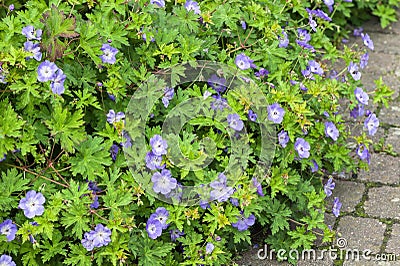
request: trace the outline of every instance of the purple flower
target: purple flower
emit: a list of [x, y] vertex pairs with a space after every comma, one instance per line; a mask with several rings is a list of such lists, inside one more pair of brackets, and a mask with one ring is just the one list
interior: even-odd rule
[[226, 79], [222, 77], [220, 78], [215, 74], [213, 74], [208, 80], [207, 82], [209, 86], [213, 88], [216, 92], [220, 94], [224, 92], [226, 89], [225, 82], [226, 84]]
[[111, 109], [111, 111], [110, 109], [107, 115], [107, 122], [111, 124], [121, 122], [119, 121], [122, 121], [120, 120], [125, 118], [125, 114], [122, 112], [115, 113], [115, 111]]
[[14, 8], [14, 4], [10, 4], [12, 5], [9, 5], [8, 9], [10, 10], [8, 11], [13, 11], [15, 7]]
[[158, 155], [156, 155], [151, 151], [147, 153], [145, 159], [146, 163], [146, 167], [150, 169], [151, 170], [161, 169], [164, 168], [165, 165], [161, 166], [162, 160], [162, 156]]
[[359, 69], [358, 65], [353, 63], [354, 62], [350, 62], [350, 64], [348, 68], [349, 73], [350, 73], [354, 80], [360, 80], [361, 76], [361, 72], [358, 71]]
[[150, 0], [150, 4], [154, 4], [162, 8], [165, 7], [165, 1], [163, 0]]
[[253, 177], [252, 179], [252, 183], [253, 185], [257, 190], [257, 192], [259, 196], [264, 196], [264, 195], [261, 184], [257, 179], [258, 178]]
[[88, 189], [93, 192], [95, 193], [97, 192], [101, 192], [101, 189], [98, 187], [96, 182], [94, 181], [89, 181], [88, 184]]
[[242, 215], [238, 217], [238, 221], [236, 223], [232, 223], [232, 226], [236, 228], [240, 231], [244, 231], [246, 230], [255, 223], [255, 217], [252, 213], [249, 217], [246, 218], [242, 213]]
[[354, 92], [356, 98], [359, 102], [360, 103], [364, 105], [368, 105], [369, 97], [367, 93], [362, 90], [364, 89], [357, 87], [356, 88]]
[[204, 200], [200, 200], [199, 205], [201, 208], [205, 210], [206, 209], [210, 207], [209, 202], [210, 201], [206, 200], [202, 199]]
[[99, 57], [101, 58], [103, 63], [105, 63], [114, 64], [116, 61], [116, 57], [115, 57], [119, 50], [113, 47], [108, 44], [103, 44], [101, 49], [99, 50], [103, 51], [103, 54]]
[[150, 219], [158, 220], [161, 224], [162, 225], [162, 229], [166, 229], [169, 225], [167, 222], [169, 216], [169, 212], [163, 207], [160, 207], [156, 209], [155, 213], [151, 214], [149, 218]]
[[111, 241], [111, 230], [101, 224], [97, 224], [94, 230], [84, 234], [84, 238], [81, 241], [82, 245], [89, 251], [93, 250], [94, 247], [98, 247], [107, 246]]
[[311, 66], [306, 66], [306, 69], [302, 70], [301, 71], [302, 75], [306, 78], [313, 80], [315, 79], [312, 74], [310, 67]]
[[295, 143], [294, 147], [298, 154], [300, 158], [308, 158], [310, 155], [309, 150], [310, 152], [310, 146], [308, 142], [302, 138], [297, 138]]
[[306, 29], [302, 29], [300, 28], [296, 31], [298, 31], [298, 40], [302, 42], [308, 43], [311, 39], [311, 36]]
[[227, 117], [227, 121], [230, 127], [236, 131], [241, 131], [243, 129], [244, 125], [243, 121], [241, 120], [239, 115], [237, 114], [229, 114]]
[[52, 81], [50, 84], [50, 88], [51, 88], [53, 93], [56, 94], [60, 95], [64, 93], [65, 89], [64, 86], [64, 82], [66, 78], [66, 76], [61, 69], [58, 69], [56, 73], [57, 74], [54, 74]]
[[42, 193], [34, 191], [35, 190], [31, 190], [27, 192], [26, 197], [21, 199], [18, 206], [20, 209], [24, 210], [24, 215], [28, 218], [32, 218], [36, 216], [39, 216], [43, 214], [44, 210], [43, 204], [45, 203], [45, 199]]
[[298, 39], [296, 39], [296, 43], [302, 47], [306, 49], [314, 50], [313, 46], [307, 43], [311, 40], [311, 36], [306, 29], [302, 29], [300, 28], [296, 31], [298, 31]]
[[350, 115], [351, 117], [356, 118], [359, 116], [363, 116], [364, 114], [364, 105], [360, 104], [359, 103], [356, 107], [351, 110]]
[[379, 126], [379, 120], [376, 116], [375, 114], [370, 114], [366, 120], [365, 119], [364, 125], [365, 127], [368, 131], [369, 135], [374, 135], [376, 133]]
[[248, 111], [248, 116], [249, 120], [255, 122], [257, 119], [257, 114], [255, 113], [251, 110]]
[[162, 97], [162, 101], [164, 105], [165, 108], [167, 108], [169, 104], [169, 101], [172, 100], [172, 99], [174, 95], [174, 89], [172, 88], [166, 87], [164, 90], [164, 96]]
[[286, 48], [288, 46], [289, 42], [288, 36], [286, 32], [283, 29], [281, 35], [278, 36], [279, 43], [279, 47], [282, 48]]
[[313, 10], [308, 9], [310, 8], [306, 8], [306, 10], [308, 13], [309, 14], [320, 18], [327, 21], [332, 21], [332, 19], [323, 11], [319, 9]]
[[82, 238], [81, 242], [84, 248], [88, 251], [92, 251], [94, 248], [93, 240], [91, 234], [87, 232], [86, 234], [85, 232], [83, 239]]
[[184, 6], [188, 12], [193, 11], [195, 15], [196, 14], [200, 14], [201, 13], [199, 5], [197, 2], [189, 0], [187, 0]]
[[245, 20], [244, 22], [242, 19], [241, 24], [242, 29], [246, 30], [247, 26]]
[[364, 144], [360, 144], [360, 146], [359, 144], [356, 150], [357, 155], [359, 156], [361, 160], [367, 161], [368, 164], [370, 164], [370, 156], [369, 152], [367, 148]]
[[212, 104], [210, 106], [213, 110], [217, 110], [218, 109], [222, 111], [223, 109], [228, 107], [227, 100], [220, 95], [219, 94], [217, 95], [213, 95], [212, 98], [216, 99], [210, 103]]
[[164, 195], [165, 195], [169, 193], [174, 189], [177, 187], [177, 180], [174, 178], [170, 176], [172, 176], [170, 171], [166, 169], [162, 169], [161, 173], [157, 172], [152, 175], [151, 181], [155, 184], [153, 185], [153, 189], [156, 193], [160, 193]]
[[116, 98], [116, 96], [111, 94], [108, 94], [109, 99], [115, 102]]
[[364, 45], [368, 47], [370, 50], [374, 50], [374, 46], [373, 41], [372, 41], [367, 33], [365, 34], [361, 33], [361, 35]]
[[260, 68], [260, 70], [256, 72], [255, 71], [255, 76], [260, 78], [265, 77], [267, 77], [269, 73], [269, 71], [263, 68]]
[[283, 130], [278, 133], [278, 140], [280, 145], [284, 148], [286, 147], [288, 142], [289, 142], [289, 137], [287, 132]]
[[6, 154], [4, 154], [4, 155], [1, 159], [0, 157], [0, 162], [4, 162], [2, 161], [6, 160]]
[[45, 82], [53, 79], [58, 68], [55, 63], [46, 60], [39, 65], [37, 71], [38, 75], [37, 79], [41, 82]]
[[35, 30], [33, 26], [31, 25], [27, 26], [22, 29], [22, 34], [29, 40], [41, 40], [42, 30], [40, 29]]
[[205, 100], [210, 96], [213, 94], [207, 90], [206, 90], [203, 95], [203, 99]]
[[215, 247], [213, 243], [209, 242], [206, 244], [206, 254], [211, 254], [213, 251]]
[[339, 132], [334, 123], [329, 121], [330, 122], [325, 122], [325, 134], [327, 137], [331, 137], [334, 141], [336, 141], [339, 135]]
[[214, 181], [210, 183], [210, 187], [214, 189], [210, 192], [211, 201], [212, 200], [216, 200], [219, 202], [223, 202], [227, 200], [234, 193], [234, 189], [231, 187], [227, 186], [227, 180], [226, 176], [222, 173], [221, 172], [218, 176], [218, 180], [214, 180]]
[[282, 122], [285, 112], [283, 108], [277, 103], [273, 103], [275, 104], [270, 105], [267, 107], [268, 113], [268, 119], [273, 122], [279, 124]]
[[340, 213], [340, 208], [341, 210], [342, 203], [340, 202], [338, 197], [335, 197], [334, 200], [332, 211], [336, 218], [337, 217], [338, 217]]
[[33, 53], [33, 56], [29, 56], [25, 59], [29, 59], [33, 58], [38, 61], [40, 61], [42, 57], [42, 53], [40, 51], [40, 46], [37, 42], [37, 44], [35, 44], [29, 40], [24, 43], [24, 50], [28, 52]]
[[171, 241], [175, 242], [176, 240], [177, 239], [185, 234], [183, 233], [185, 232], [181, 231], [177, 230], [179, 229], [174, 229], [169, 231], [170, 233]]
[[324, 72], [319, 63], [313, 60], [311, 60], [307, 63], [309, 63], [310, 71], [315, 74], [322, 75], [323, 75]]
[[362, 36], [361, 35], [363, 31], [363, 28], [361, 27], [357, 28], [356, 27], [353, 31], [353, 35], [356, 37]]
[[12, 259], [12, 257], [4, 254], [0, 257], [0, 265], [3, 266], [16, 266], [15, 262]]
[[325, 185], [324, 186], [324, 191], [327, 197], [328, 197], [332, 195], [332, 191], [335, 187], [335, 183], [334, 183], [332, 178], [329, 178], [329, 179]]
[[162, 227], [163, 227], [160, 221], [159, 220], [149, 219], [146, 224], [146, 230], [148, 234], [148, 235], [151, 239], [155, 239], [160, 236], [161, 236], [162, 232]]
[[232, 198], [232, 197], [229, 199], [232, 205], [236, 207], [240, 206], [239, 205], [239, 200], [236, 198]]
[[369, 58], [369, 54], [368, 53], [364, 53], [361, 57], [360, 62], [360, 66], [362, 69], [366, 67], [368, 63]]
[[157, 134], [150, 139], [150, 144], [152, 148], [152, 151], [154, 155], [160, 156], [167, 153], [168, 144], [167, 144], [166, 140], [163, 140], [161, 136]]
[[313, 31], [316, 32], [317, 30], [316, 31], [317, 24], [315, 20], [313, 20], [313, 18], [310, 14], [309, 17], [309, 24]]
[[108, 245], [111, 241], [111, 230], [101, 224], [97, 224], [94, 231], [90, 231], [92, 232], [90, 233], [93, 241], [93, 245], [96, 247], [100, 247]]
[[117, 161], [116, 160], [119, 150], [119, 146], [115, 144], [113, 144], [110, 149], [110, 151], [111, 157], [113, 161]]
[[94, 195], [93, 201], [90, 205], [90, 208], [93, 209], [97, 209], [99, 206], [98, 196], [96, 194], [92, 194]]
[[15, 235], [17, 231], [18, 230], [16, 225], [13, 223], [11, 219], [6, 219], [5, 221], [0, 224], [0, 233], [6, 236], [8, 242], [9, 242], [15, 239]]
[[325, 5], [328, 7], [329, 11], [330, 12], [334, 11], [333, 10], [333, 7], [332, 7], [334, 3], [334, 0], [324, 0]]
[[123, 138], [125, 138], [125, 141], [120, 143], [120, 144], [124, 149], [132, 147], [132, 140], [128, 132], [127, 131], [123, 131]]
[[238, 55], [237, 55], [235, 59], [235, 63], [239, 69], [244, 70], [254, 67], [253, 68], [256, 66], [253, 64], [253, 60], [252, 60], [247, 56], [243, 53], [242, 53]]
[[318, 171], [319, 167], [316, 161], [314, 160], [310, 161], [314, 164], [311, 166], [311, 172], [313, 173], [317, 171]]

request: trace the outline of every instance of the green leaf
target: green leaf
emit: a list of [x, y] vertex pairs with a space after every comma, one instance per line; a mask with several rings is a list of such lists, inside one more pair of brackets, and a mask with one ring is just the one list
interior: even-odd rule
[[91, 261], [91, 257], [86, 254], [87, 250], [80, 244], [75, 244], [77, 245], [70, 245], [70, 249], [69, 256], [68, 258], [64, 260], [64, 264], [69, 265], [86, 266], [90, 266], [92, 265]]
[[83, 204], [71, 204], [66, 212], [63, 213], [63, 217], [61, 219], [61, 224], [67, 229], [71, 227], [72, 227], [71, 233], [75, 235], [75, 237], [81, 239], [85, 231], [89, 231], [90, 229], [89, 225], [90, 221], [90, 217], [88, 217], [88, 212], [87, 207]]
[[287, 206], [276, 199], [272, 199], [271, 204], [268, 204], [266, 209], [265, 211], [272, 222], [271, 227], [271, 232], [274, 236], [277, 232], [281, 230], [288, 229], [289, 227], [288, 219], [292, 213], [292, 212]]
[[29, 179], [25, 178], [14, 168], [1, 173], [0, 192], [0, 209], [5, 212], [17, 207], [19, 199], [11, 194], [13, 193], [26, 190], [28, 188], [27, 184], [31, 181]]
[[62, 147], [68, 152], [74, 151], [74, 146], [84, 140], [86, 135], [83, 125], [84, 125], [82, 109], [71, 114], [66, 107], [64, 110], [61, 105], [57, 103], [52, 113], [52, 116], [50, 120], [45, 120], [44, 122], [50, 130], [52, 136], [55, 136], [56, 140], [60, 142]]
[[388, 5], [380, 4], [378, 4], [375, 10], [373, 10], [372, 14], [379, 17], [380, 19], [381, 26], [382, 28], [386, 28], [392, 22], [393, 22], [397, 21], [396, 14], [396, 10]]
[[164, 265], [164, 259], [162, 258], [166, 257], [173, 247], [172, 243], [164, 243], [160, 241], [154, 241], [147, 237], [143, 238], [145, 239], [138, 240], [142, 243], [142, 247], [139, 251], [139, 257], [141, 258], [139, 261], [139, 265], [147, 266], [158, 265]]
[[103, 171], [105, 166], [111, 165], [111, 159], [109, 151], [109, 148], [106, 148], [103, 142], [103, 138], [99, 137], [93, 137], [89, 136], [88, 139], [75, 149], [77, 150], [76, 156], [70, 159], [72, 174], [75, 176], [80, 173], [83, 177], [93, 180], [96, 175], [100, 175]]
[[383, 104], [387, 109], [389, 106], [390, 97], [394, 94], [394, 91], [388, 86], [383, 82], [382, 76], [378, 79], [380, 80], [375, 80], [374, 82], [376, 85], [377, 86], [374, 92], [374, 96], [373, 101], [374, 104]]
[[313, 244], [313, 242], [316, 238], [316, 236], [310, 231], [306, 231], [305, 227], [301, 226], [299, 226], [293, 231], [289, 231], [288, 234], [289, 235], [295, 240], [293, 244], [291, 246], [292, 249], [297, 249], [301, 247], [305, 249], [310, 249]]
[[64, 248], [67, 243], [64, 241], [62, 241], [62, 234], [57, 230], [56, 229], [54, 233], [54, 237], [51, 241], [47, 240], [43, 241], [42, 250], [42, 258], [43, 262], [46, 262], [58, 255], [62, 255], [65, 256], [66, 254], [66, 249], [64, 249]]
[[21, 129], [25, 122], [18, 117], [17, 113], [13, 109], [7, 98], [0, 103], [0, 110], [2, 110], [2, 114], [0, 117], [0, 157], [2, 158], [7, 152], [15, 149], [16, 139], [21, 136]]

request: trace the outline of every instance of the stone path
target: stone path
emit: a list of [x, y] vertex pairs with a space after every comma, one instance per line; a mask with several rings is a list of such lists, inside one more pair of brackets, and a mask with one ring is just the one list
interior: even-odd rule
[[[346, 243], [346, 249], [356, 249], [360, 251], [370, 250], [370, 254], [366, 254], [365, 259], [360, 255], [360, 261], [354, 261], [349, 253], [349, 260], [334, 260], [328, 259], [316, 261], [300, 261], [297, 265], [358, 265], [362, 266], [383, 265], [400, 265], [400, 95], [400, 22], [395, 23], [390, 27], [384, 30], [380, 28], [378, 20], [374, 19], [366, 23], [363, 27], [374, 42], [375, 48], [374, 52], [369, 52], [370, 56], [368, 65], [362, 74], [363, 88], [370, 92], [375, 88], [374, 80], [382, 76], [384, 82], [395, 91], [390, 107], [375, 110], [380, 121], [380, 128], [376, 134], [375, 141], [381, 140], [382, 145], [372, 153], [369, 172], [361, 171], [357, 177], [335, 179], [336, 185], [332, 198], [338, 196], [342, 203], [341, 215], [336, 219], [333, 215], [328, 215], [326, 220], [336, 229], [339, 238], [343, 238]], [[258, 247], [245, 253], [241, 259], [237, 261], [238, 265], [254, 265], [277, 266], [290, 264], [268, 260], [259, 260], [257, 256]]]

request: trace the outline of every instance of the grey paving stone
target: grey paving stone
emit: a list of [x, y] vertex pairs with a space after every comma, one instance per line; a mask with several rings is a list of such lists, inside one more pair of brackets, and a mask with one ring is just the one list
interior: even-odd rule
[[[386, 146], [388, 144], [392, 145], [394, 151], [400, 154], [400, 128], [390, 128], [388, 133], [388, 137], [386, 138], [385, 142]], [[400, 158], [399, 159], [400, 161]]]
[[[240, 259], [235, 261], [239, 266], [292, 266], [287, 262], [280, 262], [274, 259], [270, 260], [268, 256], [264, 259], [259, 259], [257, 254], [260, 249], [253, 249], [245, 253], [244, 253]], [[315, 249], [315, 253], [312, 252], [308, 253], [304, 253], [304, 256], [300, 251], [298, 256], [299, 260], [297, 264], [299, 266], [333, 266], [333, 260], [329, 256], [327, 252], [321, 255], [321, 251]], [[260, 254], [261, 256], [265, 256], [263, 250]], [[291, 256], [297, 256], [294, 251]], [[269, 250], [264, 248], [265, 251], [266, 249], [269, 253]], [[289, 253], [286, 254], [289, 256]]]
[[260, 247], [260, 248], [254, 249], [254, 248], [248, 251], [241, 254], [241, 258], [236, 260], [235, 263], [240, 266], [254, 266], [258, 265], [263, 266], [288, 266], [292, 265], [286, 262], [279, 262], [276, 260], [270, 260], [269, 258], [263, 259], [259, 259], [257, 254], [259, 250], [259, 249], [263, 249], [262, 253], [261, 251], [260, 253], [261, 257], [264, 256], [264, 253], [266, 249], [264, 247]]
[[335, 188], [332, 194], [328, 199], [329, 204], [333, 204], [334, 197], [339, 197], [340, 201], [342, 204], [341, 211], [347, 212], [351, 212], [355, 211], [355, 206], [361, 201], [365, 188], [364, 184], [351, 181], [335, 180]]
[[345, 239], [347, 243], [345, 249], [356, 249], [361, 252], [367, 249], [374, 253], [378, 253], [383, 240], [386, 226], [387, 225], [383, 224], [376, 219], [345, 216], [340, 219], [339, 224], [337, 230], [341, 237]]
[[393, 101], [388, 108], [385, 108], [385, 107], [380, 110], [378, 117], [380, 121], [380, 123], [384, 123], [395, 126], [400, 126], [400, 102], [398, 101]]
[[376, 259], [374, 255], [369, 256], [371, 257], [369, 260], [367, 255], [366, 257], [367, 259], [362, 258], [357, 261], [353, 260], [350, 260], [344, 261], [343, 266], [396, 266], [400, 265], [400, 263], [397, 261], [387, 262], [389, 261], [381, 261]]
[[384, 154], [372, 153], [371, 156], [371, 162], [369, 171], [360, 170], [358, 177], [361, 180], [372, 182], [379, 182], [385, 184], [400, 184], [400, 158]]
[[393, 253], [397, 255], [398, 255], [398, 259], [400, 263], [400, 244], [399, 246], [400, 240], [400, 224], [393, 224], [391, 235], [391, 236], [387, 244], [386, 249], [385, 251], [388, 253]]
[[[379, 76], [385, 76], [385, 75], [393, 73], [396, 68], [398, 64], [398, 60], [399, 56], [394, 54], [384, 54], [372, 51], [368, 51], [369, 57], [368, 65], [362, 70], [362, 82], [364, 83], [363, 77], [365, 79], [366, 77], [371, 76], [375, 79], [379, 78]], [[372, 85], [376, 85], [373, 82]]]
[[373, 42], [374, 40], [374, 51], [378, 53], [393, 54], [400, 54], [400, 48], [399, 44], [400, 36], [391, 34], [381, 33], [378, 32], [371, 35], [370, 36], [372, 40]]
[[370, 188], [368, 192], [368, 198], [364, 204], [365, 212], [369, 215], [377, 217], [386, 218], [393, 218], [400, 219], [400, 187], [392, 187], [385, 186], [381, 187]]

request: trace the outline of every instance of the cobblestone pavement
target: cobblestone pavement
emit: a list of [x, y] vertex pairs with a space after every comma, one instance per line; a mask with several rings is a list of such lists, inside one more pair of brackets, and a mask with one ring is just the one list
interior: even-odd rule
[[[394, 90], [393, 101], [388, 108], [382, 108], [375, 111], [380, 121], [380, 128], [374, 141], [382, 140], [383, 146], [373, 152], [371, 158], [370, 172], [360, 171], [357, 177], [335, 179], [336, 185], [333, 196], [338, 196], [343, 204], [339, 218], [332, 216], [325, 220], [336, 229], [339, 238], [343, 238], [347, 241], [346, 249], [370, 250], [370, 260], [363, 259], [361, 255], [359, 261], [347, 260], [300, 261], [297, 265], [358, 265], [362, 266], [377, 265], [400, 265], [400, 95], [400, 21], [384, 30], [381, 29], [378, 20], [371, 20], [363, 26], [365, 32], [369, 34], [375, 45], [375, 50], [370, 53], [369, 64], [363, 72], [362, 79], [365, 90], [373, 91], [375, 85], [373, 81], [381, 76], [384, 82]], [[290, 265], [287, 263], [281, 263], [274, 261], [258, 260], [257, 255], [258, 249], [253, 249], [244, 254], [241, 259], [237, 261], [238, 265], [258, 265], [271, 266]], [[379, 260], [386, 257], [389, 259], [385, 261]], [[397, 255], [395, 259], [392, 254]]]

